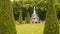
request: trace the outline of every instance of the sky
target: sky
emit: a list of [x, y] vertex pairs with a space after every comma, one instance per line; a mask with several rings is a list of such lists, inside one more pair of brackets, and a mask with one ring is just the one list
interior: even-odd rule
[[[13, 1], [14, 1], [14, 0], [10, 0]], [[16, 0], [17, 1], [19, 0]]]
[[15, 0], [10, 0], [13, 1]]

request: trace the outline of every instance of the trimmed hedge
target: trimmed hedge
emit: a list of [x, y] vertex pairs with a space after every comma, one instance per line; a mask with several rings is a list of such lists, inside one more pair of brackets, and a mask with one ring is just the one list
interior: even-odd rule
[[18, 20], [20, 24], [23, 24], [23, 19], [22, 14], [22, 10], [20, 10], [19, 16], [19, 20]]
[[26, 18], [26, 23], [30, 23], [30, 15], [28, 11]]
[[54, 0], [49, 0], [48, 3], [49, 3], [47, 12], [46, 17], [46, 21], [44, 30], [44, 34], [59, 34], [59, 28], [57, 16], [54, 4]]
[[13, 11], [11, 3], [10, 5], [10, 0], [0, 0], [0, 34], [16, 34], [16, 30], [14, 20], [13, 15]]

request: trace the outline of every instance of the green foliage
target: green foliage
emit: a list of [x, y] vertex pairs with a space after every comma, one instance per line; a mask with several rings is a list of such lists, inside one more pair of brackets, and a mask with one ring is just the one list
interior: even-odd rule
[[18, 14], [19, 12], [20, 7], [21, 8], [20, 2], [13, 1], [15, 2], [11, 3], [13, 4], [13, 8], [14, 14]]
[[21, 25], [23, 22], [22, 14], [22, 10], [20, 10], [19, 16], [19, 20], [18, 20]]
[[22, 7], [24, 8], [28, 8], [33, 6], [34, 4], [33, 5], [34, 2], [30, 0], [26, 0], [28, 1], [21, 1], [23, 2], [22, 5], [23, 3]]
[[44, 30], [44, 34], [59, 34], [59, 28], [57, 16], [54, 4], [54, 0], [50, 0], [48, 1], [49, 3], [48, 8], [46, 16], [46, 21]]
[[[14, 14], [19, 14], [19, 11], [21, 9], [21, 10], [24, 10], [22, 12], [23, 14], [23, 18], [26, 19], [24, 17], [26, 17], [26, 14], [27, 14], [27, 8], [28, 8], [31, 17], [32, 12], [33, 11], [33, 8], [35, 6], [37, 11], [37, 14], [39, 15], [39, 17], [42, 17], [43, 16], [43, 19], [45, 17], [45, 14], [44, 14], [44, 16], [42, 15], [42, 16], [40, 16], [40, 14], [38, 14], [39, 11], [43, 11], [45, 13], [44, 11], [47, 11], [48, 9], [47, 8], [48, 8], [48, 5], [49, 3], [48, 3], [48, 0], [19, 0], [19, 1], [17, 1], [16, 0], [13, 2], [13, 11], [14, 11]], [[54, 1], [54, 4], [57, 11], [60, 11], [60, 3], [58, 2], [58, 0], [56, 0]], [[18, 17], [16, 19], [18, 19]], [[50, 2], [51, 3], [51, 2]], [[41, 18], [42, 19], [42, 18]]]
[[20, 12], [21, 8], [22, 10], [21, 6], [20, 1], [18, 1], [14, 0], [12, 3], [13, 8], [13, 12], [14, 14], [15, 20], [18, 20]]
[[0, 14], [0, 34], [16, 34], [15, 23], [14, 22], [13, 13], [12, 6], [10, 2], [10, 0], [0, 0], [0, 11], [1, 9]]
[[40, 11], [39, 10], [38, 15], [41, 20], [45, 20], [46, 16], [46, 11]]
[[30, 23], [30, 15], [28, 11], [26, 18], [26, 23]]

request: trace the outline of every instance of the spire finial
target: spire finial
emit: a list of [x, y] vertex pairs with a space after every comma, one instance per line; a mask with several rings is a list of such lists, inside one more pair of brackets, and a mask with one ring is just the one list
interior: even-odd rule
[[34, 8], [34, 14], [36, 14], [35, 7]]

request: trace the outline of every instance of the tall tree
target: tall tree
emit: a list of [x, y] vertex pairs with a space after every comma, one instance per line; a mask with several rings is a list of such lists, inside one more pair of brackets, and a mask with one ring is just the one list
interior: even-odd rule
[[16, 34], [16, 30], [14, 20], [13, 15], [13, 11], [12, 6], [10, 2], [10, 0], [0, 0], [0, 34]]
[[21, 9], [19, 15], [19, 20], [18, 20], [21, 25], [23, 22], [22, 11]]
[[54, 0], [47, 0], [48, 2], [48, 8], [46, 16], [46, 21], [44, 30], [44, 34], [59, 34], [59, 28], [57, 16], [54, 4]]
[[30, 23], [30, 15], [28, 11], [26, 18], [26, 23]]

